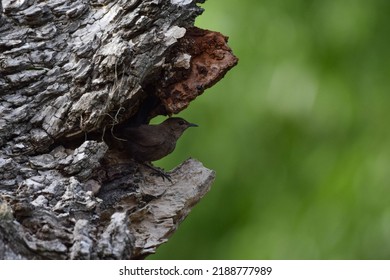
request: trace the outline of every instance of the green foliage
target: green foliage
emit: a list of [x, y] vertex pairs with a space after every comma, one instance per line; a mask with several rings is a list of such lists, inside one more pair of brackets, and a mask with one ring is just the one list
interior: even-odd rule
[[216, 181], [211, 191], [196, 207], [169, 242], [161, 247], [152, 259], [390, 259], [390, 253], [390, 131], [387, 123], [390, 118], [390, 88], [389, 1], [311, 0], [267, 0], [257, 1], [209, 0], [203, 5], [206, 10], [197, 23], [200, 27], [218, 31], [230, 37], [229, 44], [240, 60], [238, 66], [229, 72], [224, 79], [196, 100], [181, 116], [201, 126], [187, 131], [179, 143], [175, 153], [157, 164], [170, 169], [188, 156], [198, 158], [208, 167], [217, 170]]

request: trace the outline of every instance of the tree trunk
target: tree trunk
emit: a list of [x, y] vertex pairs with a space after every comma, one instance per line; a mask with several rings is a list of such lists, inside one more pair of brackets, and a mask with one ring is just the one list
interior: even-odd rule
[[155, 252], [156, 248], [167, 240], [196, 203], [208, 192], [216, 174], [196, 160], [189, 159], [170, 172], [172, 183], [151, 175], [149, 170], [106, 144], [114, 137], [113, 128], [146, 123], [155, 116], [176, 114], [187, 107], [191, 101], [219, 80], [238, 62], [227, 45], [227, 38], [219, 33], [193, 27], [195, 17], [203, 12], [195, 0], [21, 0], [2, 0], [0, 7], [0, 259], [139, 259]]

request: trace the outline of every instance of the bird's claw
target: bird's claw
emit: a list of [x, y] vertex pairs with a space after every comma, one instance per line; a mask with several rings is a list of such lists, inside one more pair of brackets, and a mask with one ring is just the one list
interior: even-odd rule
[[154, 176], [158, 176], [162, 178], [165, 181], [166, 178], [170, 183], [173, 183], [170, 175], [164, 172], [164, 171], [157, 167], [155, 167], [147, 163], [143, 162], [140, 163], [145, 166], [154, 171], [155, 172], [149, 173]]
[[164, 172], [159, 170], [155, 170], [155, 172], [151, 173], [151, 175], [156, 176], [158, 176], [162, 178], [163, 180], [164, 182], [166, 178], [170, 183], [174, 183], [173, 182], [170, 175]]

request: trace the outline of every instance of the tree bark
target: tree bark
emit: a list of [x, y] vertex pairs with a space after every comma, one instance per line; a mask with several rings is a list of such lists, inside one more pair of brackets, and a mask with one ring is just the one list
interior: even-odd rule
[[170, 172], [172, 183], [151, 175], [149, 170], [109, 146], [114, 127], [146, 123], [155, 116], [176, 114], [187, 107], [190, 102], [223, 77], [225, 73], [238, 62], [227, 45], [227, 38], [219, 33], [193, 27], [194, 19], [203, 12], [195, 0], [45, 0], [2, 0], [0, 7], [0, 259], [139, 259], [155, 252], [156, 248], [167, 240], [196, 203], [208, 192], [215, 176], [214, 172], [206, 168], [197, 160], [189, 159]]

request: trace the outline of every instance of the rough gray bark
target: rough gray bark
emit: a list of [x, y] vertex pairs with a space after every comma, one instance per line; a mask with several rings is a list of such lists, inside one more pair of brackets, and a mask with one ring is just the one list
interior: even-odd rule
[[214, 172], [193, 159], [189, 159], [171, 172], [172, 183], [151, 175], [148, 170], [107, 145], [107, 138], [114, 137], [110, 130], [115, 126], [140, 124], [157, 115], [170, 115], [185, 109], [191, 101], [219, 80], [237, 61], [226, 44], [227, 38], [218, 33], [194, 28], [194, 20], [202, 11], [195, 0], [45, 0], [1, 0], [0, 8], [0, 259], [119, 259], [142, 258], [155, 251], [158, 246], [166, 241], [190, 211], [209, 189], [214, 178]]

